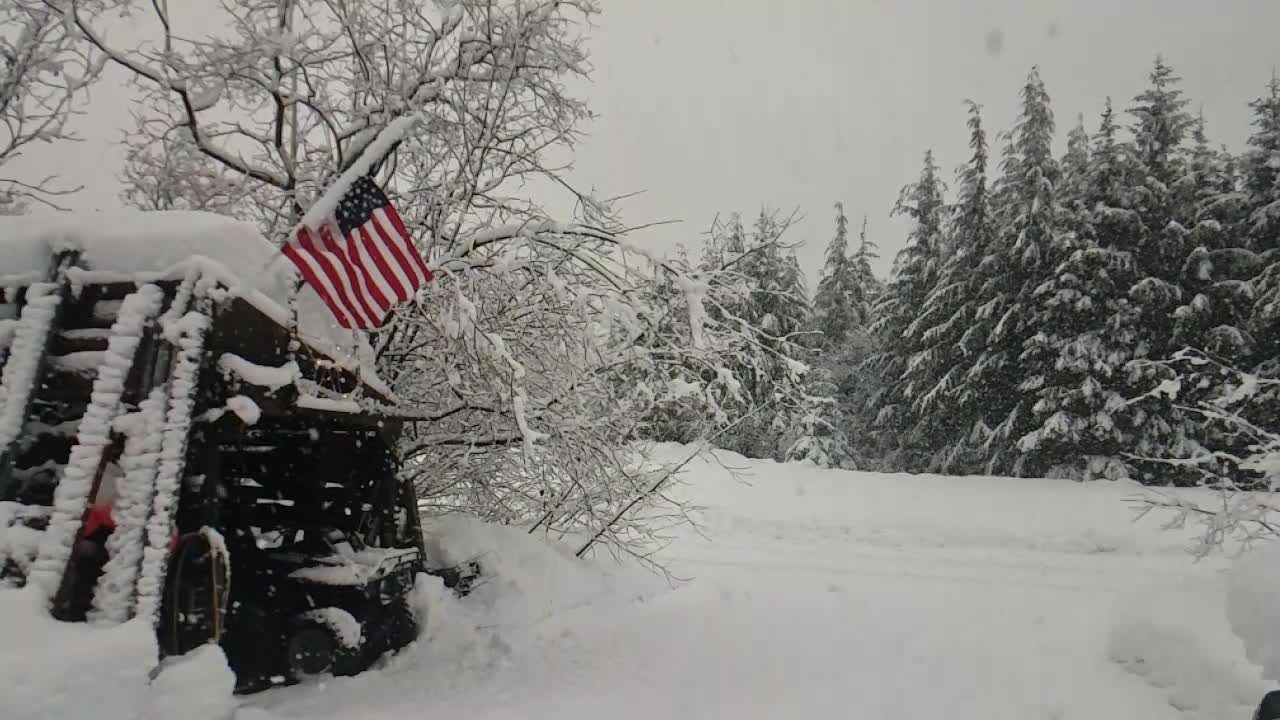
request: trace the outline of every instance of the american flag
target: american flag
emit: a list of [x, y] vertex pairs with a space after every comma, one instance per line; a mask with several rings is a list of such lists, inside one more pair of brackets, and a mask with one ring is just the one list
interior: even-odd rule
[[319, 228], [300, 227], [283, 249], [283, 253], [292, 261], [344, 328], [369, 329], [381, 326], [391, 306], [410, 299], [418, 288], [432, 279], [432, 275], [413, 244], [402, 220], [386, 196], [367, 175], [355, 181], [341, 199], [333, 216]]

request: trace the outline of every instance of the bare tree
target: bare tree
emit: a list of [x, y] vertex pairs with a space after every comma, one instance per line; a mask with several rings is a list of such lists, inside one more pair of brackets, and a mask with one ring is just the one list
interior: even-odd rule
[[[77, 139], [68, 126], [88, 88], [100, 75], [102, 63], [69, 27], [59, 9], [38, 0], [0, 0], [0, 172], [33, 144]], [[22, 211], [28, 200], [53, 205], [57, 196], [73, 192], [75, 188], [59, 187], [56, 176], [48, 175], [34, 181], [26, 181], [0, 174], [0, 213], [10, 214]], [[97, 12], [99, 5], [86, 3], [85, 14]]]
[[[401, 451], [427, 511], [464, 511], [538, 531], [594, 538], [615, 551], [649, 559], [671, 525], [688, 522], [688, 507], [663, 486], [653, 490], [654, 466], [636, 454], [637, 425], [656, 400], [676, 386], [703, 394], [713, 427], [731, 422], [719, 402], [742, 402], [731, 368], [762, 366], [776, 353], [761, 330], [707, 309], [726, 303], [732, 284], [716, 279], [732, 270], [702, 271], [644, 250], [608, 202], [574, 189], [565, 165], [590, 110], [567, 87], [588, 77], [590, 67], [580, 30], [598, 8], [584, 0], [225, 0], [223, 27], [196, 40], [176, 31], [183, 23], [162, 0], [152, 5], [161, 35], [141, 49], [114, 47], [89, 18], [75, 17], [88, 41], [131, 74], [149, 109], [131, 135], [127, 198], [143, 207], [207, 209], [254, 221], [268, 237], [281, 240], [354, 172], [376, 172], [437, 277], [370, 340], [382, 373], [399, 397], [393, 412], [412, 421]], [[538, 199], [575, 207], [570, 217], [553, 217]]]

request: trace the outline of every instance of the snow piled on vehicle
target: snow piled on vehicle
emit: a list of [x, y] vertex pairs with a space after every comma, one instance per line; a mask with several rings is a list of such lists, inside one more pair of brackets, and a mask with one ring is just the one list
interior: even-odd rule
[[46, 280], [55, 253], [79, 251], [81, 263], [88, 268], [72, 268], [68, 274], [74, 286], [106, 282], [151, 282], [182, 279], [193, 267], [227, 286], [231, 295], [241, 297], [283, 327], [290, 323], [289, 303], [296, 303], [298, 333], [304, 342], [348, 369], [357, 370], [375, 390], [390, 397], [390, 392], [374, 372], [374, 352], [362, 333], [341, 328], [313, 288], [304, 283], [295, 296], [296, 270], [275, 245], [264, 239], [252, 224], [212, 213], [193, 211], [146, 211], [121, 208], [109, 211], [23, 216], [0, 216], [0, 291]]
[[276, 250], [250, 224], [212, 213], [183, 211], [146, 211], [121, 208], [109, 211], [23, 216], [0, 216], [0, 247], [4, 254], [3, 271], [0, 275], [0, 287], [10, 287], [44, 279], [54, 253], [78, 251], [87, 266], [100, 277], [115, 277], [123, 280], [132, 279], [140, 274], [165, 275], [176, 271], [192, 258], [206, 258], [247, 281], [255, 281], [267, 270]]

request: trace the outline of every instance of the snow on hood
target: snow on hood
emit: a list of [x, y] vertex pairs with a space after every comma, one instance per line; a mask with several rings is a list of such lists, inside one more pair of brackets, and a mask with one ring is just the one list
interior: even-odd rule
[[81, 252], [85, 265], [97, 271], [130, 275], [168, 271], [194, 256], [205, 257], [225, 266], [241, 276], [250, 276], [265, 268], [276, 249], [258, 234], [252, 225], [211, 213], [171, 211], [146, 211], [121, 209], [112, 211], [0, 217], [0, 246], [3, 250], [3, 263], [0, 267], [0, 285], [13, 285], [11, 279], [46, 275], [53, 253], [74, 250]]
[[[194, 263], [219, 280], [240, 297], [283, 326], [289, 321], [287, 307], [297, 274], [292, 264], [251, 224], [214, 213], [186, 211], [120, 210], [22, 216], [0, 216], [0, 289], [20, 287], [47, 277], [54, 254], [64, 251], [80, 251], [82, 264], [90, 270], [72, 272], [72, 281], [78, 284], [125, 281], [144, 282], [182, 278]], [[391, 394], [373, 370], [374, 353], [363, 333], [341, 328], [314, 290], [305, 284], [296, 299], [301, 340], [348, 370], [358, 371], [367, 384], [385, 395]]]

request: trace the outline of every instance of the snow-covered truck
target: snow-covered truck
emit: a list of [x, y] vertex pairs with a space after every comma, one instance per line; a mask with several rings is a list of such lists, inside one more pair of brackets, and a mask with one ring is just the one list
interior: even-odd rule
[[211, 641], [222, 645], [242, 693], [320, 673], [352, 674], [415, 637], [418, 624], [406, 598], [425, 562], [413, 489], [397, 479], [395, 445], [401, 424], [377, 409], [393, 407], [394, 399], [372, 370], [371, 351], [364, 339], [336, 328], [316, 295], [295, 285], [276, 249], [246, 224], [202, 213], [130, 212], [0, 221], [0, 586], [42, 593], [52, 616], [64, 621], [115, 624], [139, 618], [154, 625], [161, 658], [183, 654]]

